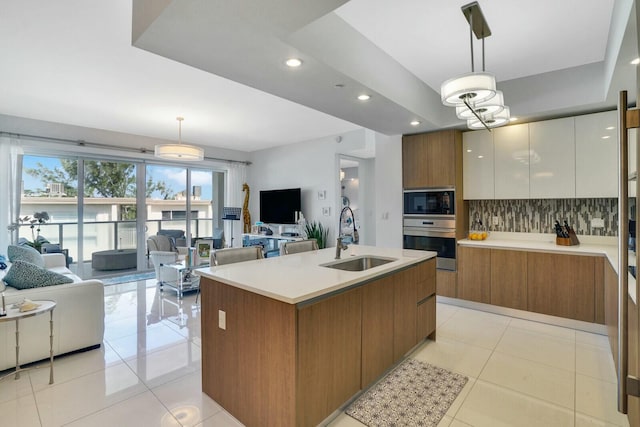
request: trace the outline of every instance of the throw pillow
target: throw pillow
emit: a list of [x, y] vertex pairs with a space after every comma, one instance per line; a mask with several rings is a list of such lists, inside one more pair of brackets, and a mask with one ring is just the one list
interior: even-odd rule
[[57, 285], [61, 284], [72, 283], [73, 279], [63, 275], [48, 270], [28, 262], [16, 260], [9, 269], [3, 280], [10, 286], [19, 289], [25, 289]]
[[7, 250], [9, 261], [13, 263], [18, 260], [28, 262], [36, 265], [40, 267], [45, 267], [45, 262], [41, 254], [35, 249], [29, 246], [16, 246], [10, 245]]

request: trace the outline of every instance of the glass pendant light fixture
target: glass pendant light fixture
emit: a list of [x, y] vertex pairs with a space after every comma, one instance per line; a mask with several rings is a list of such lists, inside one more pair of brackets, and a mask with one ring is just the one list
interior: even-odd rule
[[155, 146], [155, 156], [162, 159], [169, 160], [192, 161], [200, 161], [204, 159], [204, 150], [200, 147], [182, 143], [181, 138], [181, 124], [184, 119], [183, 117], [177, 117], [176, 119], [179, 123], [179, 136], [177, 144], [159, 144]]
[[[503, 116], [509, 113], [508, 107], [505, 109], [502, 91], [496, 90], [496, 81], [494, 75], [485, 71], [484, 50], [484, 39], [492, 34], [490, 30], [478, 3], [473, 2], [461, 7], [462, 11], [469, 24], [470, 32], [471, 60], [471, 72], [445, 81], [441, 86], [441, 100], [444, 105], [455, 107], [457, 117], [463, 120], [467, 120], [470, 128], [472, 123], [488, 130], [492, 127], [496, 127], [509, 122], [509, 116], [503, 124]], [[482, 72], [475, 72], [473, 46], [473, 35], [482, 40]], [[486, 120], [491, 121], [491, 126], [487, 125]]]

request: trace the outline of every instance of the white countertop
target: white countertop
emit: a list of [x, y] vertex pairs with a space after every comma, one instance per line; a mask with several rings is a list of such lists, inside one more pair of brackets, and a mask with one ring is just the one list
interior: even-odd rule
[[350, 245], [347, 250], [342, 251], [341, 259], [345, 260], [352, 257], [362, 255], [371, 255], [397, 259], [389, 263], [360, 272], [345, 271], [321, 266], [323, 264], [335, 261], [335, 247], [320, 250], [220, 266], [201, 268], [194, 271], [199, 275], [287, 303], [294, 304], [327, 294], [376, 277], [426, 260], [436, 256], [435, 252], [357, 245]]
[[[575, 246], [563, 246], [555, 244], [555, 234], [515, 233], [504, 233], [492, 232], [486, 240], [476, 240], [462, 239], [457, 242], [463, 246], [499, 249], [521, 250], [541, 252], [547, 252], [580, 255], [602, 256], [606, 257], [615, 271], [619, 275], [618, 255], [617, 238], [589, 236], [578, 236], [582, 244]], [[636, 302], [636, 280], [628, 272], [628, 292], [634, 302]], [[635, 257], [629, 257], [629, 265], [635, 265]]]

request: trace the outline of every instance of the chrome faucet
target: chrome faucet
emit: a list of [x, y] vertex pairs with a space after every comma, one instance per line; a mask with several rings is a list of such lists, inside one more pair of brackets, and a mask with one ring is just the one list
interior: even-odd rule
[[356, 227], [356, 223], [355, 216], [353, 210], [349, 206], [345, 206], [342, 210], [339, 217], [338, 234], [339, 238], [343, 237], [342, 230], [342, 223], [343, 217], [346, 211], [349, 211], [351, 215], [353, 226], [354, 232], [353, 230], [352, 240], [353, 244], [359, 244], [359, 235]]
[[344, 244], [342, 240], [342, 236], [338, 236], [337, 238], [336, 247], [336, 252], [335, 259], [340, 259], [341, 250], [345, 250], [348, 249], [348, 245]]

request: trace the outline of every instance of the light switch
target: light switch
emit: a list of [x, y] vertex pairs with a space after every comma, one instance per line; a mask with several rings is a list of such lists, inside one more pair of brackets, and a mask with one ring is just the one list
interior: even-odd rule
[[221, 310], [218, 311], [219, 317], [219, 328], [225, 330], [226, 330], [226, 312]]

